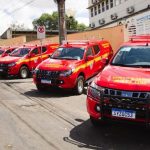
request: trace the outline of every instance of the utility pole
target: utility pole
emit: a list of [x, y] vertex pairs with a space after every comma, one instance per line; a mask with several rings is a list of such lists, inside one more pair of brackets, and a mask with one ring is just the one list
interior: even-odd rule
[[59, 18], [58, 22], [59, 24], [59, 43], [62, 44], [62, 41], [65, 40], [66, 40], [66, 27], [65, 12], [65, 0], [54, 0], [57, 4], [58, 8], [58, 12]]

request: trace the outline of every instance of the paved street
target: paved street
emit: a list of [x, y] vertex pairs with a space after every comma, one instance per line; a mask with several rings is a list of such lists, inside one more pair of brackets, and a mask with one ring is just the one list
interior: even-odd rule
[[98, 150], [96, 149], [105, 150], [150, 150], [150, 131], [149, 131], [142, 127], [138, 127], [130, 126], [119, 124], [110, 124], [106, 126], [102, 126], [98, 128], [95, 128], [90, 124], [89, 117], [86, 111], [86, 95], [77, 96], [69, 91], [63, 91], [52, 89], [48, 91], [43, 93], [39, 93], [33, 83], [31, 78], [26, 80], [16, 79], [1, 79], [0, 82], [0, 150], [66, 150], [91, 149]]

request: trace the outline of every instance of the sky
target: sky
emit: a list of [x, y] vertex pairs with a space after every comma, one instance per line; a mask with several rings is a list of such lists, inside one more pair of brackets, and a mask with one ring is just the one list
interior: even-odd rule
[[[33, 20], [41, 16], [42, 13], [50, 13], [50, 15], [53, 11], [57, 11], [57, 5], [52, 1], [54, 0], [0, 0], [1, 7], [0, 8], [0, 35], [12, 24], [24, 24], [25, 27], [31, 29], [33, 28], [32, 23]], [[88, 0], [66, 0], [66, 12], [75, 16], [76, 20], [78, 20], [79, 23], [83, 23], [87, 25], [89, 24], [88, 13], [87, 6], [88, 8]]]

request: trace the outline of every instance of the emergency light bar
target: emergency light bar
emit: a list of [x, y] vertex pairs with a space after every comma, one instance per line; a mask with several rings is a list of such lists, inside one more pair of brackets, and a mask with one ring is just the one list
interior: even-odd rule
[[99, 39], [101, 40], [92, 40], [94, 39], [90, 40], [70, 40], [64, 41], [61, 43], [66, 44], [87, 44], [95, 42], [100, 42], [98, 41], [103, 40], [103, 38]]
[[132, 36], [130, 37], [130, 41], [135, 42], [150, 42], [150, 35], [139, 35], [137, 36]]

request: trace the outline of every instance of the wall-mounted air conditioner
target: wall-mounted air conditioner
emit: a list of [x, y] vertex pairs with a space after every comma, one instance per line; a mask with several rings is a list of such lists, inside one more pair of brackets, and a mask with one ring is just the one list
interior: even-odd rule
[[92, 4], [96, 4], [97, 3], [101, 1], [99, 0], [92, 0]]
[[111, 15], [111, 19], [114, 20], [118, 18], [118, 17], [117, 13], [115, 13]]
[[127, 13], [134, 13], [135, 10], [133, 6], [127, 8]]
[[92, 23], [91, 26], [91, 28], [95, 28], [95, 23]]
[[103, 18], [99, 20], [99, 24], [101, 25], [105, 24], [105, 19]]

